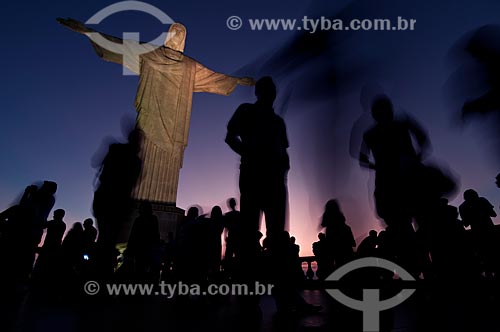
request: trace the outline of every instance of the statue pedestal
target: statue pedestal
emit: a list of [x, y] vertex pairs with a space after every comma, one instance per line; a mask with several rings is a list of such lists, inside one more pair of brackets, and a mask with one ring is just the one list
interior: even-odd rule
[[[185, 214], [184, 210], [171, 204], [156, 202], [151, 202], [153, 210], [153, 214], [157, 216], [159, 222], [160, 238], [163, 240], [168, 241], [168, 234], [171, 232], [175, 238], [177, 230]], [[135, 206], [130, 219], [126, 224], [124, 224], [119, 234], [117, 243], [126, 243], [128, 240], [132, 226], [135, 220], [139, 215], [139, 206], [142, 201], [136, 201]]]

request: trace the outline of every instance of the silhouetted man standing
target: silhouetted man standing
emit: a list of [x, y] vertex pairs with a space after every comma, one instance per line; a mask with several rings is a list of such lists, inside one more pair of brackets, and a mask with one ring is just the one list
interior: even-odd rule
[[[391, 100], [386, 95], [380, 95], [373, 100], [372, 107], [372, 116], [376, 123], [373, 127], [364, 133], [359, 159], [361, 167], [375, 169], [375, 191], [374, 195], [377, 214], [383, 219], [388, 226], [387, 231], [395, 252], [393, 254], [400, 264], [411, 272], [418, 273], [417, 267], [413, 265], [417, 262], [415, 233], [411, 223], [413, 218], [416, 214], [417, 203], [421, 195], [422, 183], [424, 179], [419, 177], [423, 174], [422, 156], [427, 150], [429, 143], [426, 133], [417, 123], [408, 119], [394, 120], [393, 107]], [[417, 144], [413, 144], [414, 139]], [[430, 194], [426, 192], [424, 196]]]
[[99, 230], [99, 235], [97, 241], [98, 252], [95, 263], [98, 272], [104, 275], [109, 275], [113, 272], [116, 261], [115, 245], [117, 240], [117, 235], [123, 224], [129, 220], [133, 207], [132, 191], [140, 174], [142, 166], [142, 160], [138, 157], [142, 132], [136, 128], [129, 134], [127, 143], [115, 143], [110, 145], [107, 154], [102, 162], [98, 172], [98, 184], [94, 196], [92, 208]]
[[227, 125], [226, 143], [237, 153], [241, 156], [240, 173], [239, 183], [241, 198], [240, 206], [245, 230], [244, 234], [252, 234], [251, 239], [255, 238], [254, 234], [258, 231], [261, 212], [265, 214], [266, 222], [267, 236], [271, 239], [279, 233], [285, 230], [287, 196], [286, 177], [289, 167], [289, 160], [287, 149], [289, 145], [284, 121], [280, 116], [274, 113], [273, 104], [276, 97], [276, 87], [271, 77], [264, 77], [256, 82], [255, 93], [257, 100], [254, 104], [241, 104]]
[[[421, 165], [421, 156], [426, 152], [429, 142], [426, 134], [420, 126], [410, 119], [400, 120], [394, 119], [392, 102], [387, 96], [382, 95], [375, 98], [372, 104], [372, 116], [377, 123], [364, 134], [359, 158], [360, 166], [376, 170], [375, 189], [375, 202], [378, 215], [389, 225], [408, 221], [412, 217], [411, 196], [415, 186], [414, 179]], [[414, 146], [412, 139], [416, 141], [418, 145]], [[372, 162], [369, 157], [370, 152], [373, 158]]]
[[46, 236], [43, 247], [51, 250], [55, 249], [60, 248], [64, 234], [66, 230], [66, 225], [63, 219], [65, 215], [65, 211], [62, 209], [58, 209], [54, 211], [53, 220], [48, 221], [46, 226], [47, 230]]
[[83, 224], [84, 230], [84, 236], [86, 244], [86, 246], [90, 246], [91, 245], [96, 241], [98, 233], [97, 229], [93, 226], [93, 220], [90, 218], [86, 218], [88, 219], [85, 219]]
[[486, 198], [482, 197], [473, 189], [468, 189], [463, 193], [464, 201], [459, 207], [460, 216], [465, 227], [471, 226], [474, 244], [483, 264], [483, 268], [486, 273], [491, 273], [496, 260], [495, 235], [495, 226], [491, 218], [497, 216], [493, 206]]
[[62, 209], [58, 209], [54, 211], [52, 220], [46, 222], [46, 234], [42, 249], [36, 263], [33, 273], [34, 279], [42, 280], [47, 285], [55, 286], [60, 281], [59, 277], [61, 270], [62, 252], [63, 254], [62, 243], [63, 237], [66, 230], [66, 225], [63, 219], [65, 215], [65, 211]]
[[240, 242], [239, 238], [241, 231], [241, 218], [240, 211], [236, 210], [237, 203], [235, 198], [230, 198], [227, 203], [230, 209], [231, 210], [224, 215], [224, 224], [227, 235], [225, 239], [226, 239], [226, 248], [224, 258], [224, 269], [228, 272], [232, 273], [233, 256], [238, 253], [238, 246]]
[[289, 238], [284, 242], [287, 205], [287, 191], [286, 178], [290, 165], [287, 150], [289, 146], [285, 124], [282, 118], [274, 112], [273, 106], [276, 96], [276, 87], [271, 77], [263, 77], [256, 82], [255, 93], [257, 100], [254, 104], [241, 104], [228, 123], [227, 130], [226, 142], [241, 158], [239, 184], [241, 196], [240, 200], [241, 210], [241, 254], [237, 259], [240, 264], [239, 272], [240, 278], [249, 282], [256, 279], [259, 267], [257, 263], [258, 255], [256, 241], [260, 223], [260, 214], [265, 213], [268, 246], [271, 263], [271, 278], [274, 282], [273, 294], [276, 301], [276, 305], [279, 312], [315, 312], [322, 309], [306, 303], [294, 290], [289, 281], [292, 277], [293, 265], [289, 264], [286, 256], [289, 245]]

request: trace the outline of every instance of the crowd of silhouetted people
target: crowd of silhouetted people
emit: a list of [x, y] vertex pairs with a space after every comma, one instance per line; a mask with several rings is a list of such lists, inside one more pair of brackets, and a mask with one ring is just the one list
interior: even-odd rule
[[[239, 280], [240, 266], [242, 222], [236, 199], [228, 199], [228, 212], [224, 214], [219, 206], [213, 207], [209, 214], [202, 214], [198, 206], [191, 207], [177, 229], [176, 234], [170, 232], [167, 239], [161, 239], [158, 220], [149, 202], [140, 203], [139, 215], [133, 223], [126, 249], [122, 255], [116, 250], [114, 269], [118, 275], [137, 281], [148, 281], [152, 283], [181, 280], [202, 285], [212, 282]], [[33, 185], [27, 187], [19, 203], [1, 213], [0, 241], [3, 276], [9, 275], [17, 282], [26, 282], [31, 278], [39, 287], [55, 287], [70, 280], [83, 280], [88, 277], [90, 263], [96, 255], [96, 243], [98, 232], [90, 217], [82, 223], [74, 222], [69, 230], [64, 220], [65, 212], [62, 208], [54, 210], [52, 218], [48, 218], [55, 201], [54, 196], [57, 186], [54, 182], [46, 181], [40, 188]], [[425, 279], [444, 278], [494, 278], [500, 275], [500, 231], [491, 220], [496, 214], [491, 203], [471, 188], [463, 193], [464, 201], [458, 208], [450, 205], [446, 199], [440, 199], [433, 208], [433, 221], [421, 226], [415, 231], [414, 256], [417, 260], [410, 265], [417, 266], [416, 276]], [[333, 199], [326, 203], [321, 222], [324, 232], [318, 233], [318, 241], [311, 245], [317, 263], [316, 278], [323, 279], [345, 263], [361, 257], [379, 257], [406, 264], [401, 258], [396, 241], [390, 237], [390, 227], [379, 232], [372, 230], [358, 245], [337, 200]], [[281, 271], [298, 285], [305, 279], [299, 245], [295, 243], [295, 238], [285, 231], [280, 236], [281, 246], [286, 259], [281, 261]], [[269, 239], [258, 230], [254, 235], [254, 246], [258, 253], [259, 277], [265, 280], [273, 269]]]
[[500, 271], [500, 228], [493, 223], [492, 218], [496, 216], [493, 205], [484, 197], [480, 197], [474, 189], [468, 189], [463, 193], [464, 200], [458, 208], [449, 204], [448, 200], [444, 198], [440, 199], [433, 208], [433, 217], [427, 224], [419, 225], [415, 231], [412, 244], [414, 261], [405, 261], [399, 249], [399, 239], [393, 239], [394, 233], [390, 227], [379, 232], [370, 229], [368, 236], [362, 240], [354, 251], [356, 245], [350, 227], [346, 225], [344, 216], [340, 210], [336, 200], [332, 200], [327, 203], [321, 226], [326, 226], [326, 231], [318, 234], [318, 241], [313, 244], [313, 251], [318, 265], [316, 274], [319, 279], [323, 279], [332, 273], [335, 269], [356, 258], [369, 257], [378, 257], [399, 263], [405, 267], [410, 266], [415, 277], [430, 281], [437, 280], [446, 281], [491, 279], [498, 279]]
[[58, 186], [55, 182], [45, 181], [42, 186], [31, 185], [26, 188], [20, 202], [4, 211], [0, 215], [0, 260], [2, 268], [2, 280], [9, 281], [13, 284], [20, 283], [26, 283], [30, 280], [41, 289], [53, 289], [83, 276], [85, 272], [85, 263], [95, 254], [95, 243], [98, 233], [91, 218], [86, 219], [82, 223], [76, 221], [68, 231], [64, 220], [65, 212], [62, 208], [54, 210], [52, 218], [48, 218], [55, 203], [55, 194]]

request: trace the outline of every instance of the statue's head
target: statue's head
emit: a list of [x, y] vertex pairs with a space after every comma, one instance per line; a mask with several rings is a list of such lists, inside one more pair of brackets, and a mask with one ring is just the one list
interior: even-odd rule
[[173, 23], [170, 27], [168, 32], [167, 37], [164, 43], [164, 46], [169, 48], [180, 52], [184, 52], [185, 42], [186, 37], [187, 33], [185, 26], [179, 23]]

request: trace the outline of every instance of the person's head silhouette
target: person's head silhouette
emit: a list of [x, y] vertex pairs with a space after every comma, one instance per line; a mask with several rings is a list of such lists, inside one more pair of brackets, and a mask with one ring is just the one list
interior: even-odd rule
[[230, 210], [234, 211], [236, 208], [237, 203], [235, 198], [230, 198], [229, 200], [228, 198], [227, 204], [230, 209]]
[[380, 95], [375, 97], [373, 101], [371, 110], [372, 116], [375, 121], [380, 124], [387, 123], [392, 121], [394, 116], [393, 113], [393, 105], [390, 99], [385, 95]]
[[72, 227], [72, 229], [74, 232], [81, 233], [85, 230], [84, 229], [81, 223], [79, 222], [75, 222]]
[[339, 202], [335, 199], [331, 199], [326, 203], [325, 208], [325, 212], [327, 212], [331, 214], [336, 214], [341, 212]]
[[210, 217], [213, 219], [218, 219], [222, 218], [223, 215], [222, 210], [220, 207], [221, 206], [214, 206], [211, 211]]
[[40, 192], [47, 193], [47, 194], [52, 195], [56, 193], [57, 189], [57, 183], [56, 183], [52, 181], [44, 181], [44, 182], [40, 189]]
[[474, 190], [473, 189], [469, 189], [465, 191], [463, 195], [465, 201], [468, 201], [473, 200], [479, 198], [479, 197], [478, 193]]
[[65, 214], [65, 210], [61, 209], [56, 209], [58, 210], [55, 210], [53, 214], [54, 220], [62, 220], [64, 218]]
[[196, 219], [199, 215], [199, 210], [197, 206], [193, 206], [189, 208], [187, 214], [187, 219]]
[[257, 98], [258, 102], [270, 106], [275, 102], [277, 91], [276, 86], [270, 76], [266, 76], [261, 78], [256, 82], [255, 89], [255, 94]]
[[89, 228], [93, 226], [93, 219], [89, 218], [88, 218], [84, 220], [83, 224], [84, 228]]

